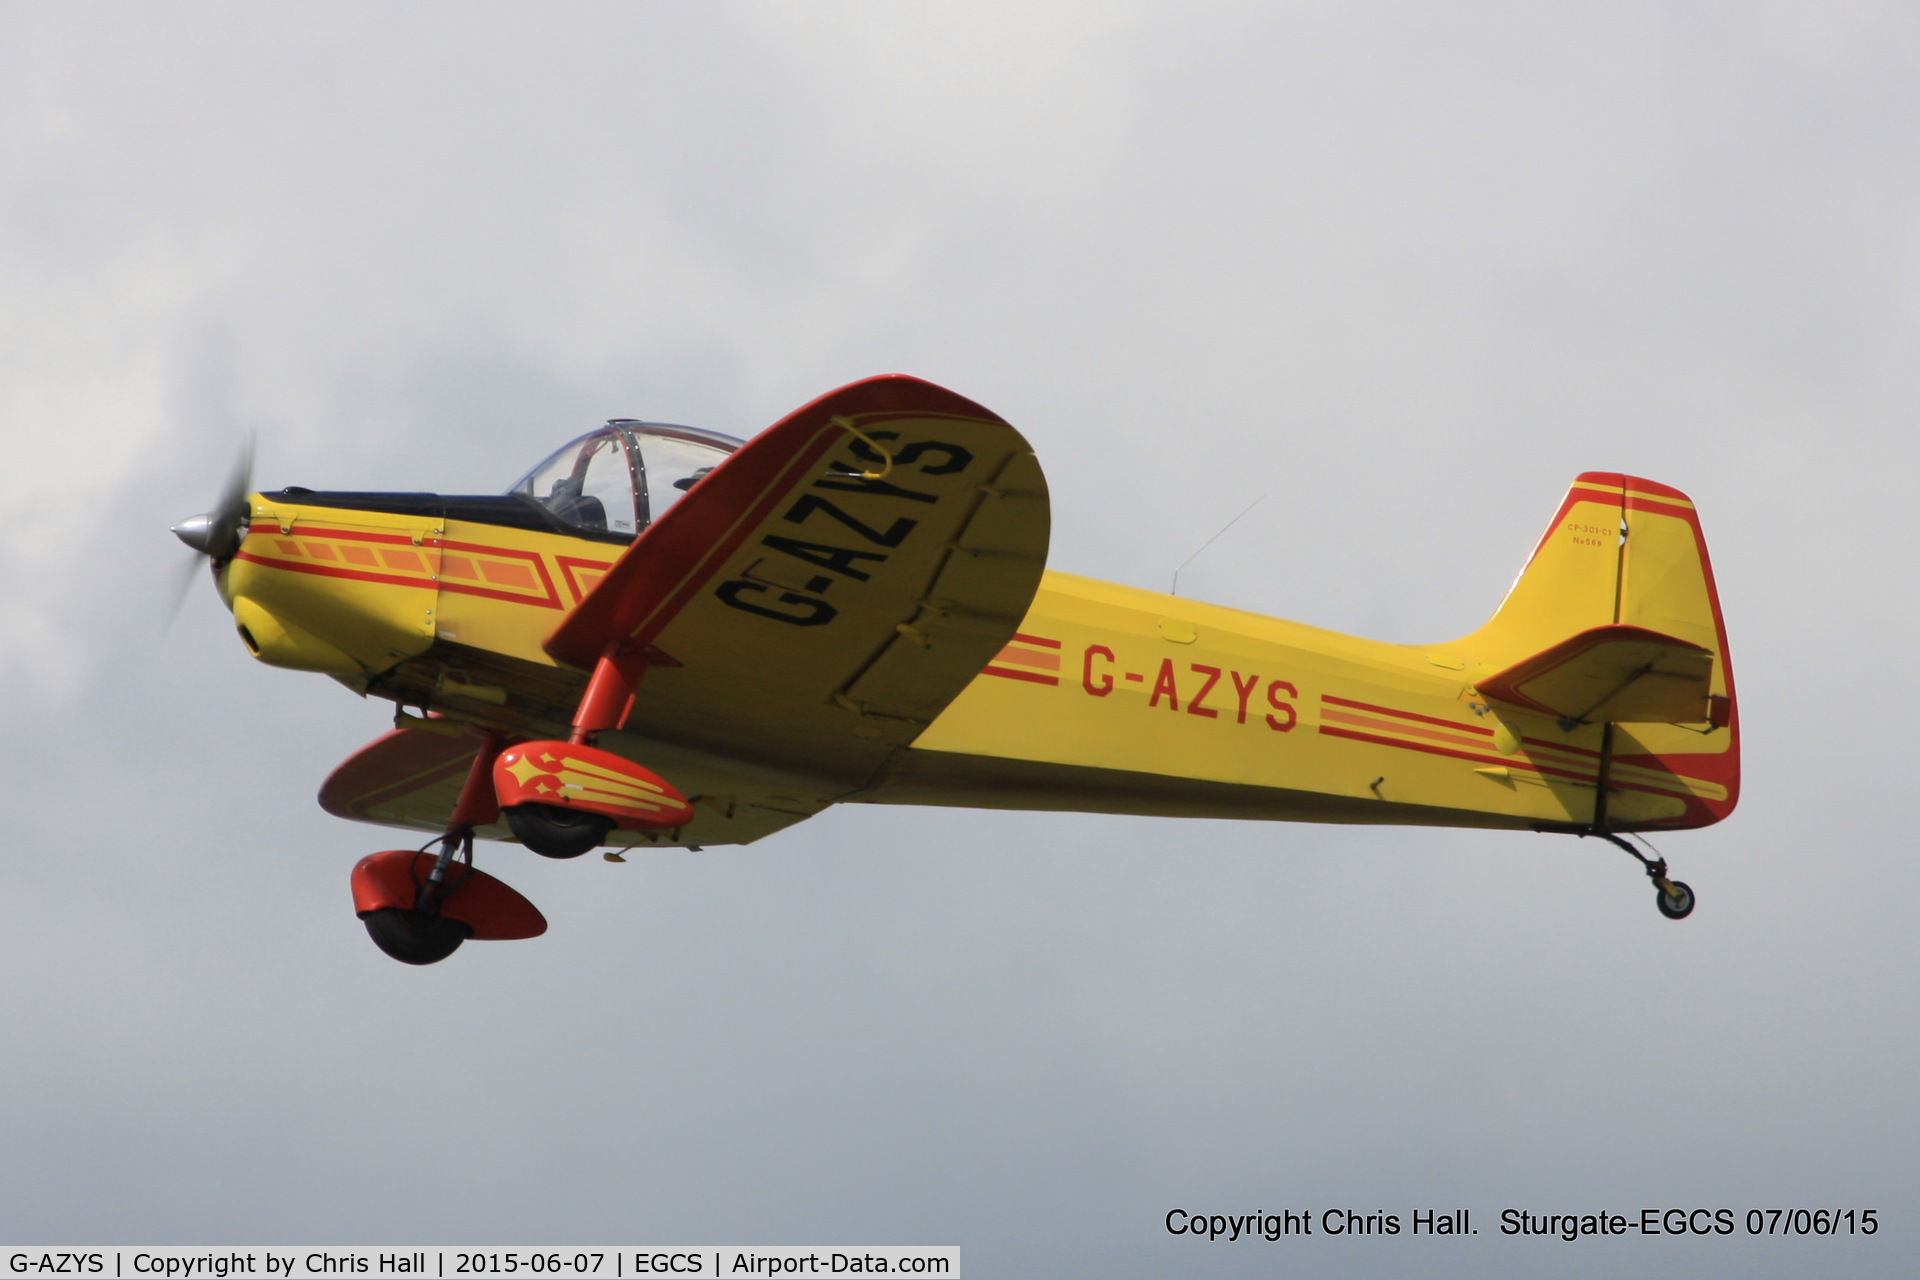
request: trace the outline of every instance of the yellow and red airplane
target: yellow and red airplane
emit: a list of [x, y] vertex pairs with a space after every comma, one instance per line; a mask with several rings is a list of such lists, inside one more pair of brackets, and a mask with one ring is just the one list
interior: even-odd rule
[[356, 692], [396, 703], [395, 727], [341, 764], [320, 789], [321, 806], [338, 816], [435, 833], [423, 848], [372, 854], [351, 877], [356, 910], [380, 948], [409, 964], [439, 961], [469, 938], [533, 937], [547, 924], [526, 899], [473, 866], [473, 839], [516, 840], [541, 855], [751, 843], [842, 802], [1518, 829], [1603, 837], [1641, 859], [1669, 918], [1690, 913], [1694, 895], [1627, 835], [1708, 825], [1732, 812], [1738, 793], [1738, 724], [1726, 637], [1699, 518], [1683, 493], [1613, 472], [1580, 475], [1488, 624], [1447, 644], [1394, 645], [1046, 569], [1050, 503], [1040, 464], [1020, 432], [981, 406], [920, 379], [884, 375], [832, 391], [745, 443], [707, 431], [618, 419], [566, 445], [501, 496], [253, 490], [240, 474], [217, 509], [174, 530], [210, 561], [242, 642], [263, 663], [330, 675]]

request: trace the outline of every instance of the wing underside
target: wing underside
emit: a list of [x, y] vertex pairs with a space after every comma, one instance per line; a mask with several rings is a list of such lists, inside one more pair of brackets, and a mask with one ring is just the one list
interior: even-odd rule
[[[695, 818], [683, 828], [660, 832], [613, 830], [606, 843], [627, 846], [703, 846], [749, 843], [807, 818], [824, 806], [809, 797], [822, 789], [818, 779], [747, 766], [617, 731], [601, 738], [607, 748], [669, 772], [693, 803]], [[323, 809], [338, 817], [438, 834], [444, 831], [478, 746], [474, 738], [420, 729], [400, 729], [380, 736], [343, 762], [324, 783], [318, 798]], [[514, 840], [503, 822], [477, 829], [481, 839]]]

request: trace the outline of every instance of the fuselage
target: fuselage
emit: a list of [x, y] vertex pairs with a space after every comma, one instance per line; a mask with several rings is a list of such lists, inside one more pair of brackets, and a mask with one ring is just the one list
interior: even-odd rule
[[[713, 747], [694, 715], [654, 716], [644, 687], [625, 730], [602, 740], [676, 784], [706, 816], [664, 843], [701, 845], [753, 839], [832, 803], [848, 801], [1194, 816], [1577, 830], [1594, 821], [1605, 729], [1492, 707], [1476, 690], [1476, 678], [1524, 655], [1498, 637], [1416, 647], [1371, 641], [1259, 615], [1048, 570], [1013, 640], [912, 742], [856, 776], [812, 760]], [[587, 674], [552, 659], [541, 643], [611, 567], [627, 540], [560, 533], [506, 499], [442, 499], [427, 495], [323, 495], [294, 490], [254, 495], [250, 531], [220, 581], [244, 641], [262, 661], [330, 674], [357, 691], [421, 713], [525, 738], [563, 737]], [[1702, 757], [1698, 726], [1614, 726], [1608, 816], [1616, 826], [1699, 826], [1725, 815], [1728, 787], [1681, 762]], [[436, 815], [398, 810], [380, 819], [436, 830]]]

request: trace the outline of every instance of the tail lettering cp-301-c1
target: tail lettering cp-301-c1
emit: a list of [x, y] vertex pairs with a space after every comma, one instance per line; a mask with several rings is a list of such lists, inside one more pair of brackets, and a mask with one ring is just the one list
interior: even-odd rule
[[472, 865], [476, 840], [513, 841], [547, 857], [752, 842], [839, 803], [914, 804], [1530, 830], [1601, 838], [1639, 858], [1668, 917], [1685, 917], [1694, 900], [1642, 835], [1716, 823], [1738, 802], [1739, 723], [1722, 617], [1696, 508], [1679, 490], [1636, 477], [1595, 471], [1577, 477], [1505, 600], [1480, 630], [1442, 645], [1392, 645], [1047, 569], [1050, 513], [1045, 474], [1021, 433], [976, 403], [913, 377], [885, 375], [821, 396], [747, 442], [696, 428], [616, 418], [566, 444], [497, 496], [254, 489], [244, 462], [212, 511], [174, 530], [207, 560], [244, 646], [263, 663], [323, 674], [396, 706], [394, 727], [343, 762], [321, 787], [321, 806], [338, 816], [429, 833], [424, 847], [377, 852], [353, 869], [354, 908], [381, 949], [411, 964], [442, 960], [466, 940], [532, 937], [547, 926], [530, 902]]

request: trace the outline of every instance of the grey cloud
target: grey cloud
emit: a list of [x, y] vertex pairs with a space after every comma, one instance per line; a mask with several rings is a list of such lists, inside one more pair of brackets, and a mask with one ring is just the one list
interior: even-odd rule
[[[0, 996], [0, 1221], [8, 1237], [83, 1241], [813, 1239], [962, 1243], [972, 1274], [1696, 1274], [1904, 1273], [1904, 1226], [1869, 1240], [1514, 1244], [1203, 1244], [1166, 1236], [1167, 1208], [1379, 1207], [1879, 1204], [1892, 1217], [1914, 1183], [1912, 864], [1905, 805], [1915, 454], [1914, 20], [1903, 7], [1406, 7], [246, 6], [17, 6], [0, 19], [0, 579], [10, 758]], [[831, 385], [892, 368], [932, 377], [1003, 412], [1035, 440], [1055, 492], [1055, 566], [1154, 588], [1236, 509], [1270, 499], [1182, 575], [1182, 593], [1399, 641], [1463, 633], [1490, 612], [1575, 472], [1621, 468], [1685, 488], [1702, 506], [1730, 621], [1747, 735], [1747, 794], [1729, 824], [1662, 842], [1703, 898], [1695, 919], [1668, 925], [1618, 853], [1549, 837], [905, 810], [839, 810], [751, 848], [555, 866], [502, 846], [480, 856], [548, 911], [553, 934], [404, 972], [368, 947], [348, 909], [347, 868], [399, 836], [326, 818], [311, 801], [320, 778], [385, 720], [329, 682], [252, 664], [204, 585], [162, 637], [170, 522], [205, 505], [246, 427], [260, 428], [263, 482], [494, 490], [562, 439], [609, 414], [641, 414], [748, 434]]]

